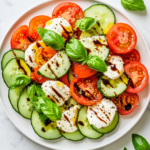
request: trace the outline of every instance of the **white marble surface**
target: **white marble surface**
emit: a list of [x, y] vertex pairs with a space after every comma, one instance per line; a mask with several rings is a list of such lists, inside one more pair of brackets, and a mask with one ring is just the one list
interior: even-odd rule
[[[17, 129], [10, 121], [6, 115], [1, 105], [0, 106], [0, 150], [49, 150], [35, 143], [30, 140], [17, 130]], [[7, 30], [11, 25], [16, 18], [30, 7], [34, 6], [34, 5], [43, 1], [44, 0], [0, 0], [0, 41], [1, 41]], [[149, 132], [150, 124], [150, 105], [149, 107], [135, 127], [129, 132], [117, 141], [112, 144], [98, 150], [123, 150], [124, 146], [128, 148], [128, 150], [133, 150], [133, 146], [132, 144], [131, 137], [132, 133], [136, 133], [141, 135], [145, 137], [149, 142], [150, 144], [150, 136]], [[150, 5], [149, 0], [144, 0], [146, 5], [147, 9], [146, 11], [140, 12], [127, 11], [123, 9], [120, 3], [120, 0], [106, 0], [104, 1], [114, 4], [114, 2], [117, 6], [117, 7], [121, 9], [133, 19], [136, 24], [137, 24], [144, 35], [150, 47]]]

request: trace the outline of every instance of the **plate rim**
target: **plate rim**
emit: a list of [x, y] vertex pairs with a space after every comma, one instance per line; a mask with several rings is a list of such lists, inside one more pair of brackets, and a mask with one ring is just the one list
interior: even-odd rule
[[[136, 24], [130, 17], [129, 15], [118, 7], [113, 4], [109, 4], [109, 2], [105, 2], [104, 0], [93, 0], [102, 3], [111, 7], [120, 13], [126, 18], [135, 26], [144, 42], [144, 44], [146, 47], [147, 52], [150, 58], [150, 52], [149, 47], [145, 38], [143, 34], [139, 28]], [[25, 15], [30, 11], [35, 8], [50, 2], [54, 1], [56, 0], [46, 0], [44, 1], [37, 3], [39, 4], [34, 5], [28, 9], [23, 12], [19, 17], [16, 17], [10, 26], [6, 31], [3, 36], [1, 41], [0, 42], [0, 50], [8, 34], [13, 27], [20, 18]], [[122, 137], [130, 131], [136, 124], [141, 118], [146, 110], [148, 105], [150, 101], [150, 92], [147, 98], [148, 99], [146, 104], [144, 108], [142, 108], [142, 110], [140, 114], [136, 120], [131, 126], [130, 128], [129, 128], [117, 137], [113, 139], [109, 142], [106, 143], [99, 146], [96, 146], [91, 149], [94, 149], [101, 148], [106, 146], [116, 141], [120, 138]], [[35, 140], [31, 138], [28, 134], [23, 132], [23, 131], [19, 129], [16, 123], [12, 120], [7, 111], [4, 105], [0, 94], [0, 102], [7, 116], [14, 126], [24, 135], [29, 139], [38, 144], [45, 147], [54, 149], [58, 149], [58, 148], [52, 145], [49, 146], [44, 144], [40, 141]], [[91, 0], [80, 0], [83, 1], [93, 1]], [[61, 148], [61, 150], [66, 150], [65, 148]], [[88, 150], [84, 148], [84, 149], [82, 148], [82, 150]], [[64, 1], [62, 0], [58, 0], [62, 2]], [[79, 147], [78, 150], [80, 150]], [[70, 0], [73, 1], [75, 0]], [[1, 94], [1, 90], [0, 92]]]

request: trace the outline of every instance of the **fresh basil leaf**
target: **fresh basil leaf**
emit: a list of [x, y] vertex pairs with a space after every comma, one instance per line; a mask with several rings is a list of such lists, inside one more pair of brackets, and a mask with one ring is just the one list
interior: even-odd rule
[[126, 146], [125, 148], [124, 146], [124, 150], [127, 150]]
[[41, 38], [44, 42], [45, 43], [52, 48], [56, 50], [60, 50], [64, 49], [65, 45], [65, 43], [64, 38], [57, 33], [51, 30], [46, 29], [38, 27], [37, 30]]
[[132, 134], [132, 142], [134, 146], [135, 150], [148, 150], [149, 146], [149, 144], [146, 140], [146, 139], [141, 136], [137, 134]]
[[33, 104], [38, 113], [41, 113], [41, 110], [40, 105], [38, 101], [38, 97], [36, 97], [35, 102], [34, 100]]
[[79, 62], [85, 61], [87, 58], [87, 51], [80, 41], [76, 39], [72, 39], [71, 38], [70, 43], [69, 42], [66, 46], [66, 52], [68, 56], [69, 56], [72, 61]]
[[106, 72], [107, 71], [107, 67], [105, 63], [101, 58], [97, 56], [94, 56], [90, 58], [87, 62], [87, 64], [90, 68], [100, 72]]
[[96, 25], [94, 24], [98, 21], [96, 19], [89, 17], [85, 17], [82, 19], [77, 21], [75, 29], [76, 30], [78, 26], [80, 30], [83, 31], [89, 30], [93, 25]]
[[146, 9], [146, 7], [143, 0], [121, 0], [121, 3], [123, 7], [127, 10], [135, 10], [133, 11], [137, 10], [142, 11]]
[[38, 97], [36, 91], [35, 92], [36, 88], [36, 86], [37, 85], [33, 84], [29, 86], [27, 90], [28, 95], [30, 99], [30, 100], [33, 104], [38, 113], [40, 113], [41, 112], [40, 105], [38, 101]]
[[35, 85], [35, 92], [38, 97], [44, 97], [45, 95], [45, 94], [41, 86], [42, 85]]
[[51, 121], [55, 121], [60, 119], [62, 116], [61, 112], [59, 107], [49, 99], [45, 97], [38, 97], [38, 100], [40, 104], [40, 107], [44, 115], [46, 115]]
[[83, 65], [87, 63], [87, 59], [80, 64]]
[[82, 20], [83, 19], [79, 20], [76, 22], [74, 30], [76, 31], [80, 24]]
[[14, 89], [20, 86], [25, 85], [25, 86], [29, 84], [31, 82], [31, 78], [25, 75], [20, 75], [16, 76], [14, 80], [13, 80], [11, 84], [10, 89]]
[[35, 84], [33, 84], [29, 86], [27, 90], [27, 93], [29, 97], [31, 102], [35, 101], [34, 100], [35, 92]]
[[87, 63], [88, 60], [92, 57], [94, 56], [90, 55], [92, 54], [88, 55], [86, 60], [81, 63], [81, 65], [85, 65], [83, 64]]
[[41, 121], [42, 121], [44, 124], [47, 118], [46, 114], [45, 116], [42, 112], [40, 113], [38, 113]]

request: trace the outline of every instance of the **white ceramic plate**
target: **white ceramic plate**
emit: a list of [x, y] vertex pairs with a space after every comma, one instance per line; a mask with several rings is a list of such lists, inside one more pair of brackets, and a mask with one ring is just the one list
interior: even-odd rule
[[[5, 110], [5, 111], [9, 118], [16, 127], [25, 135], [32, 140], [38, 143], [39, 144], [49, 148], [67, 150], [73, 149], [72, 150], [78, 149], [79, 150], [94, 149], [102, 147], [107, 145], [115, 141], [121, 137], [131, 129], [138, 121], [142, 116], [148, 105], [150, 97], [150, 80], [146, 88], [140, 93], [139, 92], [140, 102], [138, 106], [134, 112], [129, 115], [125, 116], [120, 116], [120, 120], [118, 125], [116, 129], [112, 132], [103, 136], [102, 138], [95, 140], [87, 139], [86, 137], [83, 141], [75, 142], [69, 141], [63, 138], [63, 137], [57, 140], [45, 140], [37, 136], [34, 132], [31, 126], [30, 121], [25, 119], [15, 112], [11, 106], [8, 99], [8, 89], [3, 81], [2, 76], [2, 72], [0, 75], [0, 88], [1, 102]], [[0, 56], [2, 59], [3, 54], [10, 49], [10, 39], [12, 34], [15, 30], [18, 27], [22, 25], [27, 24], [29, 23], [30, 19], [38, 15], [47, 15], [51, 16], [52, 11], [56, 5], [60, 3], [60, 1], [49, 1], [41, 4], [31, 9], [22, 15], [12, 26], [9, 30], [4, 38], [1, 47]], [[116, 16], [116, 18], [117, 22], [121, 22], [126, 23], [130, 25], [135, 29], [137, 36], [138, 39], [136, 47], [139, 51], [141, 56], [141, 62], [145, 65], [148, 70], [149, 73], [150, 71], [150, 66], [149, 68], [150, 60], [150, 54], [148, 46], [143, 36], [140, 31], [137, 27], [129, 18], [125, 16], [119, 11], [118, 11], [114, 8], [112, 8]], [[96, 4], [100, 2], [96, 1], [92, 1], [88, 0], [80, 1], [74, 0], [73, 2], [77, 3], [84, 10], [93, 4]], [[100, 1], [104, 3], [106, 2]]]

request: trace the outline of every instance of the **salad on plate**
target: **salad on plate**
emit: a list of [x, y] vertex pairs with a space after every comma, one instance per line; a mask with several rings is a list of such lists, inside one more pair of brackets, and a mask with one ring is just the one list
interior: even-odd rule
[[2, 73], [4, 81], [8, 88], [8, 97], [13, 109], [26, 119], [30, 119], [32, 127], [36, 134], [42, 138], [49, 140], [56, 139], [63, 137], [69, 140], [76, 141], [82, 140], [86, 137], [92, 139], [97, 139], [108, 133], [113, 131], [119, 123], [119, 116], [130, 114], [137, 106], [140, 101], [137, 93], [141, 92], [147, 85], [149, 78], [148, 72], [146, 68], [140, 61], [140, 53], [135, 48], [137, 41], [137, 36], [135, 31], [130, 25], [123, 23], [116, 23], [116, 18], [114, 12], [107, 6], [103, 4], [95, 4], [83, 11], [81, 7], [74, 3], [70, 2], [64, 2], [57, 5], [54, 9], [51, 17], [44, 15], [36, 16], [30, 20], [29, 25], [23, 25], [16, 29], [13, 34], [10, 41], [11, 49], [4, 54], [1, 63]]

